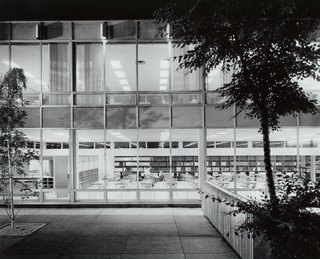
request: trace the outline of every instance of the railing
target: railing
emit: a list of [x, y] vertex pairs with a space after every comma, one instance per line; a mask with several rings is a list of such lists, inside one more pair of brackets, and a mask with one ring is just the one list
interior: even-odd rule
[[219, 197], [222, 199], [226, 199], [229, 201], [245, 201], [247, 200], [223, 188], [210, 182], [206, 182], [204, 185], [203, 190], [205, 193], [202, 198], [202, 206], [204, 213], [215, 227], [225, 239], [233, 248], [238, 254], [241, 258], [246, 259], [254, 259], [254, 248], [253, 239], [245, 234], [237, 234], [234, 230], [237, 225], [242, 223], [250, 216], [243, 214], [238, 214], [235, 216], [228, 214], [230, 211], [235, 210], [235, 208], [227, 205], [223, 202], [219, 203], [216, 199], [214, 202], [211, 198], [204, 199], [206, 194], [212, 195], [215, 197]]

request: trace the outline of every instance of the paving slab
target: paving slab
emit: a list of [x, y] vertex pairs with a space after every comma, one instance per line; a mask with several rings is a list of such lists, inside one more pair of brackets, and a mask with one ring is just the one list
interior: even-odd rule
[[184, 254], [123, 254], [121, 257], [121, 259], [157, 259], [185, 259], [185, 258]]
[[97, 224], [106, 223], [115, 223], [122, 224], [143, 223], [175, 223], [172, 215], [100, 215], [96, 217], [92, 223], [99, 223]]
[[209, 223], [208, 219], [202, 215], [175, 215], [174, 217], [176, 224], [201, 224], [208, 225]]
[[139, 223], [137, 224], [132, 224], [128, 225], [128, 235], [131, 236], [178, 236], [178, 232], [177, 228], [175, 224], [162, 223], [150, 224], [151, 223], [145, 224]]
[[18, 243], [24, 239], [23, 237], [0, 237], [0, 252], [1, 252], [9, 248], [17, 243]]
[[67, 254], [72, 254], [76, 253], [81, 254], [94, 254], [98, 253], [113, 254], [121, 254], [124, 250], [127, 241], [127, 237], [107, 237], [99, 236], [98, 238], [86, 237], [81, 237], [76, 240], [67, 248], [66, 253]]
[[185, 258], [188, 259], [238, 259], [240, 258], [233, 253], [228, 253], [226, 254], [185, 254]]
[[64, 259], [121, 259], [121, 254], [107, 254], [103, 253], [105, 254], [76, 254], [62, 255], [61, 254], [59, 258]]
[[225, 240], [224, 240], [220, 237], [181, 237], [181, 240], [184, 251], [187, 254], [229, 254], [233, 252], [231, 248]]
[[139, 236], [135, 236], [133, 237], [129, 237], [123, 254], [153, 254], [151, 253], [158, 254], [182, 254], [183, 252], [179, 237], [174, 237], [152, 236], [147, 236], [143, 237]]
[[127, 224], [88, 224], [86, 228], [82, 231], [81, 236], [90, 236], [94, 237], [103, 236], [112, 236], [116, 237], [121, 236], [128, 236], [129, 234], [129, 229]]
[[220, 235], [218, 231], [212, 227], [210, 223], [205, 224], [201, 223], [183, 223], [181, 224], [177, 224], [177, 226], [179, 233], [180, 236], [212, 236], [219, 237]]
[[1, 259], [56, 259], [60, 258], [60, 255], [58, 254], [1, 254]]
[[60, 236], [50, 235], [41, 235], [35, 232], [35, 234], [20, 241], [9, 248], [3, 251], [3, 253], [8, 254], [51, 254], [64, 251], [68, 246], [70, 246], [75, 236], [59, 235]]
[[[0, 238], [0, 258], [20, 259], [57, 258], [79, 258], [89, 259], [93, 258], [128, 259], [213, 259], [234, 259], [238, 257], [224, 240], [203, 215], [200, 209], [176, 208], [131, 208], [111, 209], [31, 209], [26, 211], [19, 217], [18, 222], [31, 222], [48, 223], [45, 227], [28, 237], [6, 237]], [[8, 222], [8, 217], [0, 214], [0, 221]]]

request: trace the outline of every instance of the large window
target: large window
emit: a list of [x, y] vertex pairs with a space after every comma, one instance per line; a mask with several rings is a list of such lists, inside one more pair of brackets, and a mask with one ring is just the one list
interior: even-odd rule
[[9, 49], [8, 45], [0, 45], [0, 77], [2, 77], [8, 72], [10, 63], [9, 60]]
[[136, 91], [136, 44], [105, 44], [105, 52], [106, 58], [105, 60], [106, 88], [107, 91]]
[[76, 66], [77, 84], [77, 91], [104, 91], [104, 85], [103, 62], [103, 44], [77, 44], [77, 62]]
[[138, 45], [138, 71], [139, 87], [139, 91], [169, 91], [169, 49], [168, 44], [142, 44], [142, 43]]
[[28, 80], [26, 92], [41, 92], [41, 75], [40, 70], [41, 72], [40, 65], [41, 61], [40, 56], [40, 45], [13, 44], [15, 45], [11, 45], [11, 67], [22, 68]]
[[203, 78], [202, 74], [199, 69], [191, 73], [185, 69], [179, 69], [179, 56], [181, 56], [187, 53], [187, 51], [192, 49], [192, 46], [187, 46], [183, 48], [172, 47], [171, 69], [171, 87], [172, 91], [180, 91], [201, 90], [202, 88], [202, 82]]
[[[68, 57], [68, 44], [62, 44], [53, 43], [47, 44], [42, 45], [42, 92], [70, 92], [70, 83]], [[54, 97], [50, 102], [50, 104], [55, 104], [55, 102], [59, 102], [60, 97], [56, 96], [56, 100]]]

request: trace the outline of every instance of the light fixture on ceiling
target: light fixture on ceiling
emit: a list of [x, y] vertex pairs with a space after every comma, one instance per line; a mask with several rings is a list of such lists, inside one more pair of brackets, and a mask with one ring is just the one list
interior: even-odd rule
[[161, 68], [168, 69], [169, 67], [169, 60], [161, 60], [160, 65]]
[[160, 72], [160, 77], [164, 78], [162, 77], [166, 78], [164, 77], [169, 77], [169, 71], [167, 70], [163, 70], [161, 71]]
[[126, 79], [120, 79], [119, 81], [122, 86], [128, 85], [128, 80]]
[[160, 90], [165, 91], [163, 90], [167, 90], [167, 85], [160, 85]]
[[118, 60], [111, 60], [110, 63], [113, 69], [122, 69], [122, 66], [120, 61]]
[[115, 71], [116, 76], [119, 78], [125, 78], [125, 73], [122, 71]]
[[161, 78], [160, 81], [160, 85], [163, 85], [168, 84], [168, 79], [166, 78]]

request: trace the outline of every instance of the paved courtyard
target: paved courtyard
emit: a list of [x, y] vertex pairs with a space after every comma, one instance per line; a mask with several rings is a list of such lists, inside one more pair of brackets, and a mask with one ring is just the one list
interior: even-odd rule
[[[238, 258], [228, 245], [203, 215], [200, 208], [139, 208], [117, 209], [23, 209], [17, 222], [48, 222], [46, 226], [29, 237], [0, 237], [0, 258], [28, 258], [32, 259], [43, 258], [95, 258], [156, 259], [184, 259], [231, 259]], [[0, 209], [0, 221], [1, 225], [8, 222], [4, 209]]]

